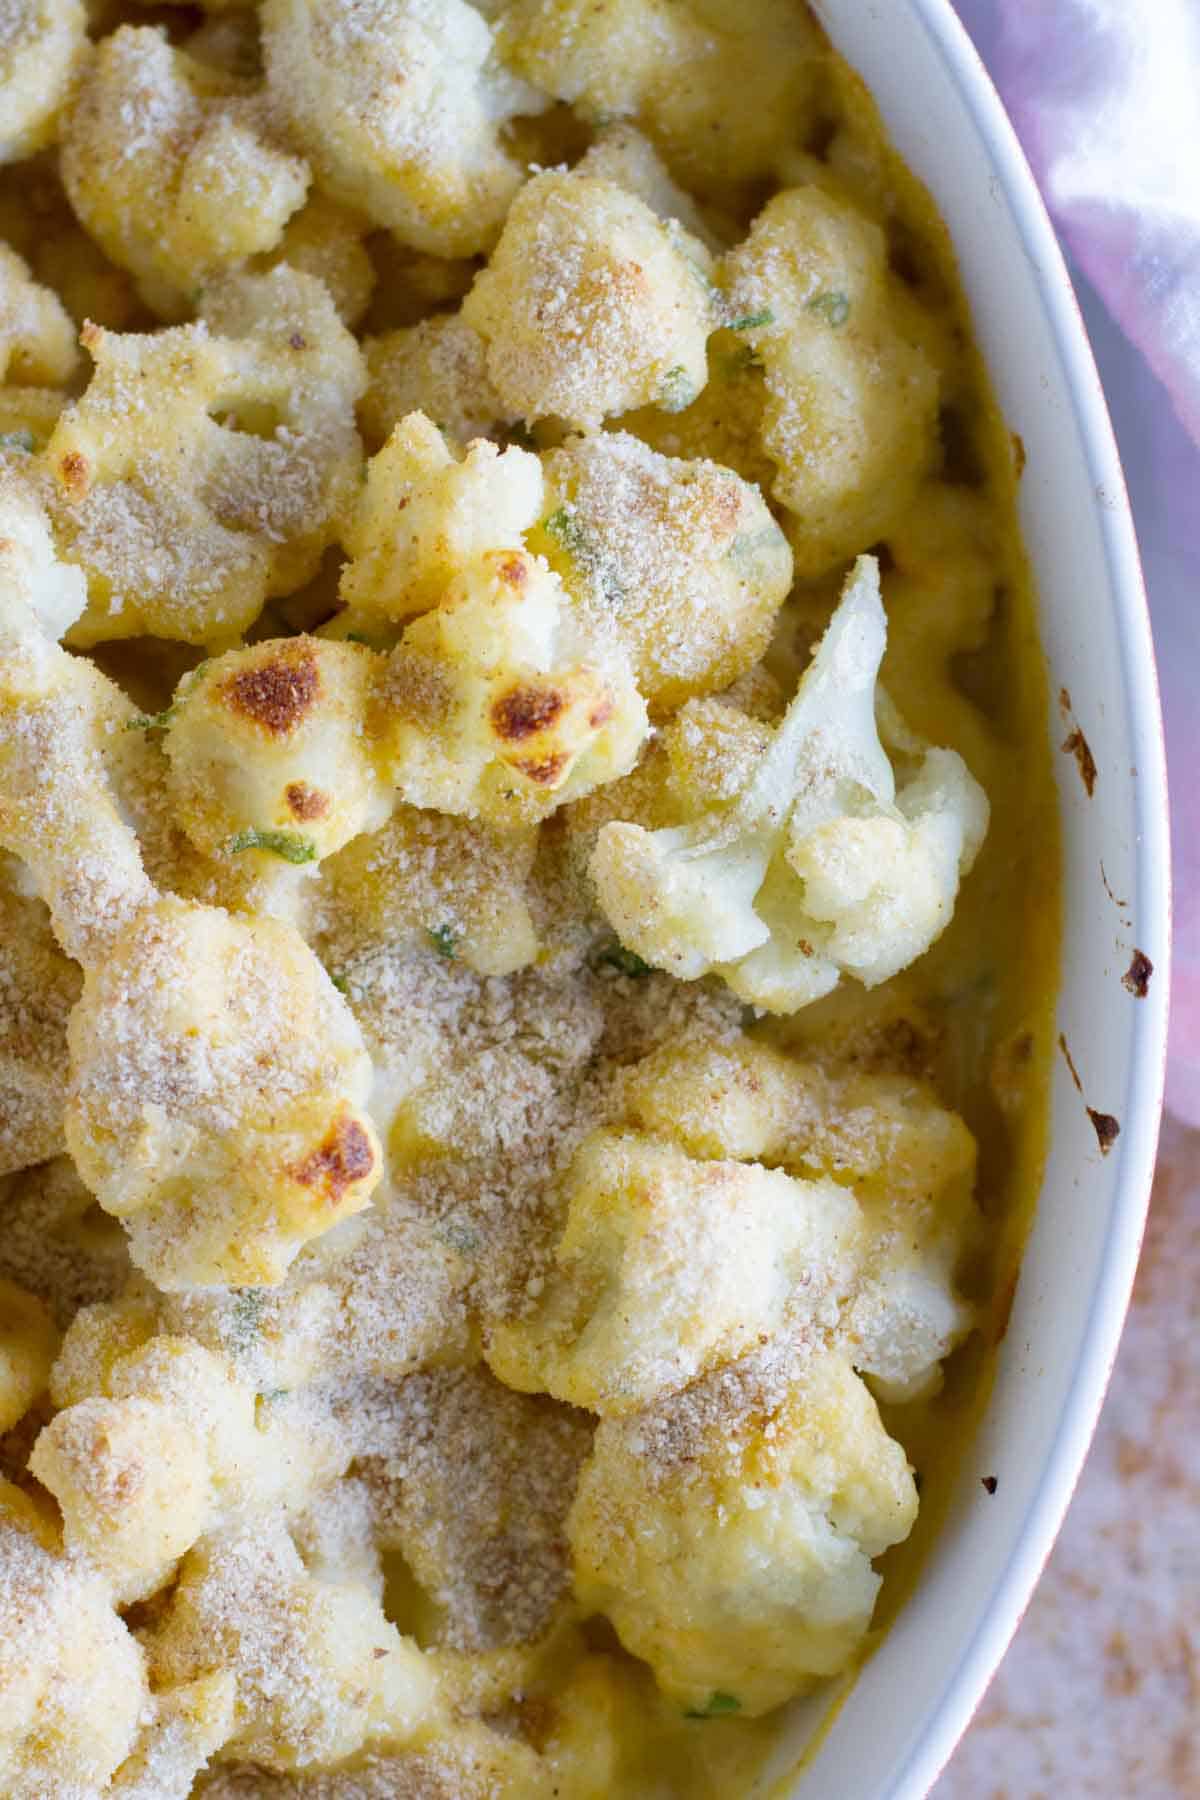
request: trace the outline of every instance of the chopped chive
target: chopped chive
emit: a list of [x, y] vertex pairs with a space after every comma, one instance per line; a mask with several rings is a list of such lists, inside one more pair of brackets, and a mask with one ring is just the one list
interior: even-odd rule
[[234, 1297], [232, 1311], [231, 1334], [236, 1349], [247, 1350], [258, 1333], [263, 1309], [265, 1304], [265, 1296], [260, 1289], [247, 1288], [237, 1291]]
[[436, 928], [428, 928], [427, 934], [438, 954], [447, 960], [454, 960], [456, 953], [459, 937], [450, 926], [444, 925]]
[[335, 988], [344, 995], [349, 995], [350, 989], [349, 983], [347, 979], [343, 974], [334, 972], [330, 974], [330, 979]]
[[230, 854], [238, 854], [251, 849], [266, 851], [296, 865], [308, 863], [317, 860], [316, 847], [312, 839], [296, 833], [275, 830], [261, 831], [251, 828], [238, 833], [228, 842], [227, 849]]
[[708, 1719], [731, 1715], [740, 1711], [741, 1703], [735, 1696], [716, 1690], [702, 1709], [686, 1711], [684, 1717], [692, 1719]]
[[676, 365], [666, 371], [663, 381], [663, 385], [657, 403], [664, 411], [680, 411], [687, 407], [696, 397], [697, 390], [686, 368], [682, 365]]
[[845, 324], [850, 314], [850, 302], [845, 293], [838, 291], [829, 291], [817, 294], [806, 303], [806, 310], [822, 316], [831, 327], [838, 328]]
[[775, 317], [772, 308], [766, 307], [757, 312], [751, 313], [738, 318], [727, 325], [726, 329], [737, 332], [750, 330], [774, 323]]
[[607, 966], [630, 978], [638, 979], [648, 976], [653, 972], [652, 967], [638, 955], [619, 942], [614, 942], [603, 947], [596, 955], [594, 967]]

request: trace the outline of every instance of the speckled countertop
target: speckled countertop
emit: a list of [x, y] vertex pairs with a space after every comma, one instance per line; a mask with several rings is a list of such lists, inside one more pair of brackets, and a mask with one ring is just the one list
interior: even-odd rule
[[1131, 1312], [1096, 1438], [1060, 1538], [1017, 1635], [970, 1729], [932, 1794], [938, 1800], [1200, 1800], [1200, 1134], [1167, 1122]]

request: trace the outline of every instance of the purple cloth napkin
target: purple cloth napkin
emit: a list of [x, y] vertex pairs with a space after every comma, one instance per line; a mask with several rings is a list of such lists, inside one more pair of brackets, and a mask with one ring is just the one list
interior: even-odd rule
[[1162, 684], [1171, 790], [1176, 922], [1167, 1105], [1188, 1121], [1200, 1126], [1200, 45], [1200, 0], [959, 0], [958, 9], [1001, 91], [1072, 262], [1118, 434], [1143, 554]]

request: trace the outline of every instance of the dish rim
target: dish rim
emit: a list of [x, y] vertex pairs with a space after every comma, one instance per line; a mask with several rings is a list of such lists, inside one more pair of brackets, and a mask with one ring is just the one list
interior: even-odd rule
[[1166, 1072], [1171, 907], [1169, 819], [1164, 735], [1149, 610], [1132, 512], [1109, 410], [1068, 265], [1028, 160], [996, 86], [951, 0], [909, 0], [909, 14], [928, 37], [991, 158], [1018, 234], [1037, 272], [1039, 293], [1088, 467], [1110, 583], [1114, 645], [1119, 659], [1135, 772], [1133, 801], [1138, 932], [1157, 975], [1149, 996], [1131, 1013], [1131, 1053], [1112, 1209], [1102, 1258], [1051, 1454], [1033, 1490], [1006, 1564], [978, 1608], [978, 1620], [966, 1650], [945, 1673], [938, 1698], [881, 1800], [925, 1800], [965, 1732], [1023, 1617], [1061, 1528], [1097, 1426], [1128, 1310], [1151, 1196]]

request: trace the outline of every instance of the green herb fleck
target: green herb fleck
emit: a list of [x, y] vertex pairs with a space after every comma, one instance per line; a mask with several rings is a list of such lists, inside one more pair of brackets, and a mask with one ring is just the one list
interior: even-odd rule
[[0, 432], [0, 448], [18, 450], [27, 454], [32, 454], [35, 447], [35, 439], [33, 433], [27, 429], [20, 429], [10, 432]]
[[374, 639], [367, 634], [359, 631], [348, 631], [345, 635], [345, 642], [358, 644], [376, 650], [382, 647], [378, 640]]
[[458, 935], [448, 924], [434, 928], [427, 929], [427, 935], [438, 953], [447, 960], [454, 960], [459, 939]]
[[278, 1389], [264, 1391], [259, 1397], [263, 1402], [268, 1404], [275, 1403], [287, 1397], [290, 1391], [285, 1388], [276, 1388]]
[[350, 991], [350, 986], [346, 977], [340, 973], [331, 973], [330, 979], [335, 988], [344, 995], [349, 995]]
[[583, 555], [586, 549], [586, 534], [566, 505], [559, 507], [542, 522], [542, 529], [559, 543], [568, 554], [577, 558]]
[[710, 1719], [735, 1714], [740, 1711], [741, 1703], [735, 1696], [716, 1690], [705, 1705], [699, 1709], [686, 1711], [684, 1716], [691, 1719]]
[[759, 311], [742, 316], [730, 322], [726, 328], [735, 332], [739, 332], [751, 330], [774, 323], [775, 317], [773, 310], [767, 306]]
[[124, 729], [129, 730], [156, 731], [165, 729], [176, 713], [179, 704], [176, 700], [156, 715], [137, 714], [126, 722]]
[[296, 865], [312, 862], [317, 859], [316, 847], [312, 839], [297, 833], [273, 830], [261, 831], [251, 828], [238, 833], [228, 842], [227, 849], [230, 854], [238, 854], [251, 849], [266, 851]]
[[666, 371], [663, 381], [663, 386], [658, 398], [658, 404], [663, 410], [675, 412], [685, 409], [696, 398], [697, 390], [685, 366], [676, 365]]
[[806, 310], [824, 318], [828, 325], [837, 329], [846, 323], [850, 313], [850, 302], [845, 293], [838, 291], [826, 291], [817, 294], [806, 303]]
[[652, 966], [635, 953], [619, 942], [615, 941], [599, 950], [595, 959], [595, 967], [606, 966], [611, 967], [627, 977], [638, 979], [648, 976], [653, 972]]
[[230, 1334], [236, 1350], [243, 1351], [249, 1348], [258, 1333], [265, 1301], [263, 1290], [249, 1288], [237, 1291], [233, 1301]]
[[470, 1225], [451, 1220], [445, 1223], [439, 1234], [446, 1244], [461, 1254], [471, 1254], [479, 1248], [480, 1240], [478, 1233]]

